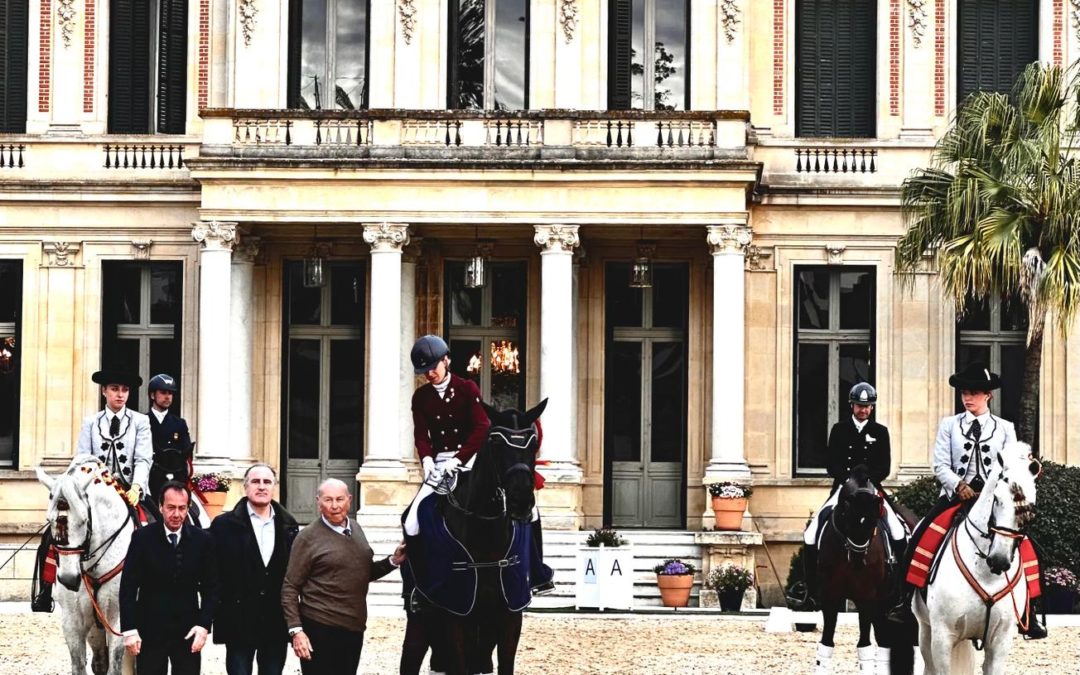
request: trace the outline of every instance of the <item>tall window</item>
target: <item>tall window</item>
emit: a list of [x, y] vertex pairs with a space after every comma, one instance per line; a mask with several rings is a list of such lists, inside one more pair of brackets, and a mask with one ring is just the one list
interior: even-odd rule
[[529, 0], [449, 0], [448, 61], [448, 108], [455, 109], [519, 110], [528, 108], [529, 48]]
[[0, 467], [13, 467], [17, 465], [20, 400], [20, 367], [21, 357], [20, 329], [22, 286], [22, 261], [4, 260], [0, 262], [0, 335]]
[[[181, 376], [182, 276], [181, 262], [103, 262], [102, 368], [120, 369], [140, 375], [144, 383], [157, 373], [168, 373], [179, 380]], [[131, 392], [127, 406], [145, 412], [149, 409], [147, 400], [141, 388]], [[179, 413], [183, 394], [181, 390], [174, 399], [173, 410]]]
[[6, 0], [0, 8], [0, 133], [25, 133], [27, 95], [28, 11], [28, 0]]
[[288, 105], [292, 108], [315, 109], [363, 109], [368, 107], [369, 83], [369, 0], [289, 0], [289, 48]]
[[[969, 298], [966, 313], [957, 318], [956, 370], [958, 371], [975, 360], [989, 365], [991, 371], [999, 373], [1002, 379], [1002, 387], [994, 393], [990, 406], [992, 412], [1014, 422], [1020, 420], [1020, 407], [1025, 359], [1028, 322], [1026, 306], [1018, 299], [995, 297], [979, 302]], [[963, 409], [957, 394], [956, 409], [959, 413]]]
[[795, 269], [795, 455], [796, 472], [805, 475], [825, 473], [828, 434], [832, 425], [850, 413], [846, 399], [851, 387], [860, 382], [874, 383], [874, 270], [870, 268], [808, 266]]
[[689, 0], [609, 0], [609, 18], [608, 109], [681, 110], [689, 108]]
[[876, 64], [876, 39], [877, 13], [875, 0], [796, 0], [796, 132], [798, 136], [874, 137], [875, 133]]
[[143, 134], [147, 133], [184, 134], [186, 129], [188, 0], [110, 0], [108, 132], [119, 134]]
[[526, 305], [526, 265], [520, 262], [501, 262], [489, 264], [487, 285], [479, 288], [468, 288], [464, 285], [465, 263], [458, 261], [447, 261], [445, 265], [446, 313], [448, 343], [451, 350], [451, 372], [477, 382], [484, 399], [497, 408], [523, 408], [525, 401], [525, 352], [524, 348]]
[[975, 91], [1010, 92], [1015, 79], [1025, 66], [1038, 59], [1038, 0], [957, 0], [958, 17], [957, 28], [958, 57], [957, 92], [959, 102]]

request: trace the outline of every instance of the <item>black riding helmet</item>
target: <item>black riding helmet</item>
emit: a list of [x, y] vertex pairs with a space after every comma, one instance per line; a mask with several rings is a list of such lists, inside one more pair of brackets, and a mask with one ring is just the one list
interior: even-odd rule
[[877, 401], [877, 394], [875, 388], [868, 383], [862, 382], [853, 386], [849, 393], [848, 401], [853, 404], [868, 405], [874, 405]]
[[412, 349], [410, 357], [416, 374], [421, 375], [426, 373], [436, 367], [440, 360], [450, 352], [449, 347], [443, 339], [435, 335], [425, 335], [417, 340]]
[[151, 378], [148, 384], [148, 395], [152, 396], [155, 391], [167, 391], [175, 393], [178, 392], [178, 386], [175, 378], [167, 374], [161, 373]]

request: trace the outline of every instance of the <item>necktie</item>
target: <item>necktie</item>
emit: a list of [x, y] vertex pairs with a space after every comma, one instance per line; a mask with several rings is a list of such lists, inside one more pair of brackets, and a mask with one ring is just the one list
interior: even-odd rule
[[178, 535], [175, 533], [169, 533], [167, 536], [173, 548], [177, 548], [178, 544]]
[[351, 529], [347, 527], [347, 528], [344, 529], [343, 534], [347, 537], [351, 537]]
[[971, 437], [974, 442], [978, 443], [981, 438], [981, 425], [978, 419], [976, 419], [971, 422], [970, 431]]
[[110, 423], [110, 436], [114, 438], [119, 435], [120, 421], [118, 416], [114, 415]]

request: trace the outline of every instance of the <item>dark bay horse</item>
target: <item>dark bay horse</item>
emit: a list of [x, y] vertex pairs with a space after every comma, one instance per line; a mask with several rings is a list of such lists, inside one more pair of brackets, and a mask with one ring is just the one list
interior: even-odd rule
[[[847, 600], [853, 601], [858, 611], [860, 633], [858, 645], [861, 663], [869, 659], [884, 660], [887, 649], [891, 673], [898, 675], [913, 672], [914, 650], [910, 640], [902, 636], [903, 631], [887, 621], [885, 614], [890, 604], [890, 593], [894, 586], [890, 579], [891, 568], [882, 518], [883, 498], [869, 479], [866, 467], [859, 465], [842, 487], [838, 501], [822, 531], [817, 571], [820, 581], [823, 626], [820, 644], [831, 653], [838, 614]], [[871, 652], [870, 631], [872, 626], [878, 647], [877, 653]], [[818, 672], [827, 672], [828, 665], [823, 664], [820, 647]]]
[[[499, 674], [512, 674], [522, 626], [522, 612], [531, 599], [529, 570], [533, 544], [531, 521], [535, 505], [534, 474], [540, 435], [536, 422], [546, 406], [546, 400], [524, 413], [514, 410], [498, 411], [484, 404], [492, 424], [485, 445], [477, 452], [470, 471], [460, 473], [457, 486], [451, 491], [436, 496], [437, 527], [449, 537], [438, 552], [422, 530], [420, 538], [409, 538], [409, 569], [417, 581], [417, 590], [442, 611], [449, 638], [442, 656], [447, 675], [463, 675], [493, 672], [492, 652], [496, 652]], [[433, 561], [460, 546], [460, 556], [449, 563]], [[445, 582], [426, 582], [446, 568], [451, 569]], [[440, 601], [439, 596], [452, 600], [448, 603]]]

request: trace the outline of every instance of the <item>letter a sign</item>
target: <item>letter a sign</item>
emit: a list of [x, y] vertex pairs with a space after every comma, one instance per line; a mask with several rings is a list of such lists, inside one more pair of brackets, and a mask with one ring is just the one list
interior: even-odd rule
[[614, 576], [617, 574], [621, 577], [623, 575], [619, 561], [616, 557], [613, 561], [612, 570], [611, 568], [610, 576]]

